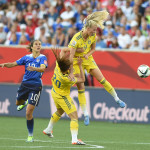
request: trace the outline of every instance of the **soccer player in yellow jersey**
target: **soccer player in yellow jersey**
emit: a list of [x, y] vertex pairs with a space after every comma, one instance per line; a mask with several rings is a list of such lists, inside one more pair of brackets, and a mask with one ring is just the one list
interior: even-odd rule
[[[104, 28], [103, 23], [108, 17], [109, 13], [105, 10], [103, 11], [101, 11], [95, 12], [87, 16], [87, 17], [84, 21], [84, 26], [82, 30], [74, 35], [68, 46], [70, 49], [70, 61], [71, 61], [73, 65], [72, 70], [70, 76], [70, 78], [73, 74], [80, 75], [80, 71], [79, 68], [76, 63], [77, 61], [77, 57], [80, 56], [83, 60], [82, 64], [82, 68], [85, 69], [92, 75], [103, 85], [107, 92], [108, 92], [112, 95], [119, 106], [123, 108], [124, 106], [125, 108], [125, 103], [119, 99], [115, 90], [112, 86], [104, 77], [102, 73], [96, 64], [92, 56], [92, 55], [95, 51], [96, 43], [96, 31], [98, 26], [99, 26], [103, 29]], [[78, 96], [79, 102], [85, 117], [84, 122], [85, 126], [89, 124], [89, 118], [86, 106], [86, 100], [84, 91], [85, 91], [84, 83], [77, 83], [78, 92]]]
[[77, 139], [78, 129], [78, 117], [76, 108], [73, 101], [70, 96], [70, 88], [76, 83], [81, 83], [85, 81], [83, 69], [82, 71], [82, 59], [80, 58], [78, 58], [77, 63], [79, 67], [80, 71], [80, 76], [76, 78], [77, 77], [70, 78], [69, 75], [69, 69], [71, 64], [69, 58], [69, 56], [67, 57], [68, 54], [61, 57], [61, 53], [59, 56], [59, 50], [55, 49], [52, 49], [53, 52], [57, 60], [56, 65], [52, 79], [52, 84], [53, 86], [52, 91], [51, 93], [55, 103], [57, 110], [52, 116], [49, 123], [47, 128], [44, 131], [43, 129], [43, 133], [49, 136], [49, 137], [53, 137], [52, 132], [53, 127], [54, 125], [60, 118], [63, 113], [66, 112], [68, 116], [69, 116], [71, 120], [70, 124], [70, 128], [72, 137], [72, 144], [80, 145], [84, 145], [86, 144], [82, 141]]

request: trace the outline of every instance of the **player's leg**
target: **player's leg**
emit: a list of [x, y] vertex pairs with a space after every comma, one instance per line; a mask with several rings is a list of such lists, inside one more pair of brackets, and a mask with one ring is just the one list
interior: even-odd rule
[[72, 137], [72, 144], [77, 145], [84, 145], [86, 144], [82, 141], [80, 139], [79, 141], [77, 137], [78, 135], [78, 129], [79, 127], [78, 122], [78, 118], [77, 111], [75, 111], [67, 115], [70, 117], [71, 121], [70, 122], [70, 129]]
[[115, 90], [112, 86], [104, 77], [102, 73], [99, 68], [94, 68], [96, 69], [90, 69], [90, 74], [94, 76], [104, 87], [106, 91], [110, 93], [114, 98], [115, 100], [119, 105], [119, 106], [123, 108], [124, 106], [125, 108], [125, 103], [119, 99], [119, 98]]
[[84, 114], [85, 120], [84, 118], [84, 123], [85, 125], [89, 125], [89, 117], [86, 105], [85, 89], [84, 83], [79, 83], [77, 84], [78, 92], [78, 98], [80, 106]]
[[51, 138], [53, 137], [52, 131], [53, 129], [53, 125], [54, 126], [56, 122], [58, 122], [61, 117], [61, 116], [64, 112], [65, 111], [61, 108], [58, 108], [56, 112], [51, 116], [49, 123], [46, 129], [43, 130], [43, 132], [45, 135], [49, 135], [47, 136]]
[[18, 90], [17, 93], [16, 100], [17, 110], [19, 111], [23, 109], [28, 103], [27, 97], [28, 98], [29, 89], [26, 88], [21, 85]]
[[[89, 125], [89, 117], [86, 105], [85, 89], [84, 83], [79, 83], [81, 84], [77, 84], [78, 92], [78, 97], [79, 103], [84, 115], [85, 119], [84, 118], [84, 123], [85, 125]], [[73, 72], [76, 77], [79, 77], [80, 75], [80, 70], [78, 65], [77, 64], [77, 59], [74, 59], [74, 65], [73, 66], [74, 72]]]
[[43, 130], [43, 132], [44, 134], [50, 136], [48, 137], [53, 137], [52, 132], [53, 127], [56, 122], [58, 122], [61, 117], [61, 116], [64, 112], [64, 111], [61, 106], [61, 105], [65, 105], [63, 104], [63, 100], [62, 96], [61, 96], [58, 94], [54, 92], [54, 90], [51, 91], [51, 92], [55, 105], [57, 109], [57, 110], [52, 116], [50, 119], [49, 123], [46, 129]]
[[30, 104], [27, 105], [26, 113], [27, 127], [28, 131], [28, 135], [27, 142], [33, 142], [33, 133], [34, 123], [33, 112], [35, 108], [35, 106]]
[[40, 99], [41, 88], [40, 90], [34, 90], [30, 91], [28, 98], [28, 103], [26, 111], [26, 117], [27, 123], [28, 135], [27, 142], [31, 142], [35, 141], [33, 139], [33, 133], [34, 123], [33, 112], [35, 108], [36, 105], [37, 107]]

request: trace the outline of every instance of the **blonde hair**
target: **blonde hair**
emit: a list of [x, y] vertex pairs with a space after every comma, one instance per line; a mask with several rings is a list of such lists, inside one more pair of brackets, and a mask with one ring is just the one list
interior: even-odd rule
[[109, 14], [106, 10], [102, 10], [104, 11], [98, 11], [93, 13], [89, 15], [88, 15], [86, 19], [84, 19], [83, 24], [84, 24], [84, 28], [95, 26], [100, 26], [102, 30], [103, 28], [104, 30], [104, 25], [103, 24], [104, 22], [107, 18]]

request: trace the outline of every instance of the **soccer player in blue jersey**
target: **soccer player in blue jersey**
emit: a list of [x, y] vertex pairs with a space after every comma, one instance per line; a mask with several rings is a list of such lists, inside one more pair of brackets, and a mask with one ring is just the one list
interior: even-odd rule
[[33, 129], [34, 125], [33, 112], [36, 106], [38, 105], [42, 88], [42, 82], [41, 78], [43, 74], [43, 73], [47, 67], [47, 59], [45, 55], [41, 54], [40, 55], [41, 47], [41, 43], [39, 40], [36, 40], [32, 41], [28, 47], [28, 48], [31, 53], [32, 54], [27, 55], [14, 62], [8, 63], [4, 63], [0, 64], [0, 67], [4, 67], [11, 68], [20, 65], [24, 65], [25, 67], [25, 73], [21, 84], [17, 92], [16, 103], [18, 112], [20, 110], [22, 110], [27, 104], [26, 115], [27, 123], [28, 135], [27, 142], [33, 142]]

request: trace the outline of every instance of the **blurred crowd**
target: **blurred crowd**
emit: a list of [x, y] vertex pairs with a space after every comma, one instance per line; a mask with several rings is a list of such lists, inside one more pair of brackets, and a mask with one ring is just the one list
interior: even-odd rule
[[97, 41], [96, 48], [108, 48], [112, 49], [116, 48], [121, 50], [122, 49], [130, 49], [131, 51], [138, 50], [150, 50], [150, 0], [0, 0], [0, 44], [9, 45], [27, 45], [30, 41], [34, 39], [38, 39], [42, 41], [42, 46], [67, 46], [69, 42], [75, 33], [81, 30], [83, 26], [83, 21], [86, 17], [88, 15], [95, 11], [100, 11], [106, 9], [110, 14], [109, 18], [105, 23], [105, 30], [97, 29]]

